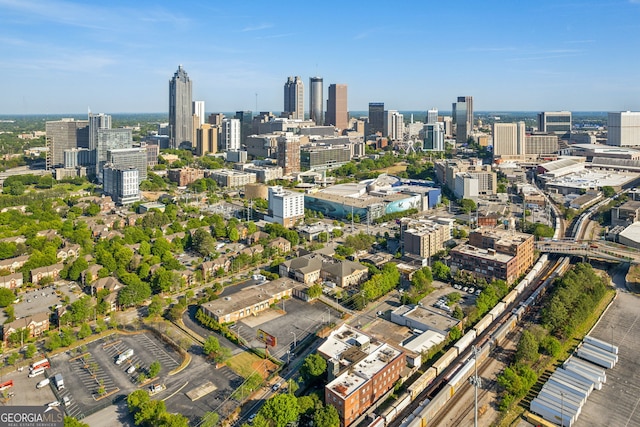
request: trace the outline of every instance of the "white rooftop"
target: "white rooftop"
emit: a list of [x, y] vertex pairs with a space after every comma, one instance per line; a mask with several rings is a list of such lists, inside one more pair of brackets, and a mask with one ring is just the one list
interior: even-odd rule
[[640, 222], [634, 222], [634, 223], [630, 225], [622, 231], [619, 235], [629, 240], [640, 243]]
[[423, 351], [427, 351], [433, 347], [443, 342], [447, 338], [442, 334], [433, 330], [429, 330], [421, 334], [416, 337], [411, 338], [402, 343], [402, 347], [408, 350], [416, 353], [420, 353]]
[[585, 169], [578, 172], [547, 180], [546, 185], [584, 189], [607, 186], [619, 187], [638, 178], [640, 174], [629, 172], [620, 172], [591, 169]]
[[347, 397], [371, 379], [372, 377], [400, 355], [400, 351], [386, 344], [382, 344], [366, 357], [340, 376], [327, 385], [327, 387], [343, 397]]

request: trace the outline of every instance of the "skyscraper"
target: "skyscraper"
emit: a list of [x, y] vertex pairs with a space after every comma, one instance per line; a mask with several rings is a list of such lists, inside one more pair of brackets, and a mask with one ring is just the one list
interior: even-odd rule
[[111, 196], [114, 202], [119, 205], [131, 204], [140, 200], [139, 179], [139, 170], [135, 168], [120, 167], [109, 163], [104, 166], [104, 183], [103, 188], [105, 193]]
[[323, 116], [323, 77], [310, 77], [310, 119], [317, 125], [321, 125], [324, 123]]
[[88, 147], [94, 157], [93, 164], [95, 164], [95, 151], [97, 147], [98, 129], [111, 129], [112, 125], [112, 117], [103, 113], [95, 114], [89, 112], [88, 118], [89, 122], [89, 143]]
[[198, 118], [198, 126], [199, 126], [205, 123], [205, 101], [193, 101], [193, 114], [197, 116]]
[[282, 135], [277, 138], [277, 165], [282, 167], [284, 176], [300, 171], [301, 156], [300, 155], [300, 137], [296, 135]]
[[239, 119], [224, 119], [222, 122], [222, 146], [224, 151], [239, 151], [241, 148], [241, 125]]
[[170, 139], [170, 147], [175, 149], [180, 147], [181, 144], [185, 143], [191, 147], [193, 133], [192, 124], [193, 107], [192, 104], [192, 83], [185, 70], [180, 66], [169, 83], [169, 117]]
[[147, 155], [145, 147], [135, 147], [131, 148], [117, 149], [107, 150], [107, 163], [108, 163], [120, 168], [131, 169], [138, 169], [138, 174], [139, 184], [143, 181], [147, 179]]
[[438, 122], [438, 110], [435, 108], [428, 110], [427, 114], [426, 123], [427, 124], [434, 124]]
[[444, 124], [441, 122], [436, 122], [432, 124], [426, 124], [424, 127], [424, 131], [423, 150], [428, 151], [439, 151], [437, 152], [445, 151], [444, 140]]
[[98, 129], [97, 145], [96, 150], [96, 165], [95, 163], [96, 176], [102, 183], [102, 173], [104, 166], [107, 161], [107, 152], [111, 150], [128, 148], [132, 148], [132, 129], [119, 128], [117, 129]]
[[288, 114], [292, 119], [303, 120], [304, 118], [304, 88], [302, 79], [298, 76], [294, 77], [288, 77], [287, 81], [284, 86], [284, 112]]
[[493, 151], [495, 156], [523, 156], [525, 153], [525, 139], [526, 135], [525, 130], [525, 123], [521, 121], [517, 123], [494, 123], [493, 128]]
[[569, 139], [572, 127], [572, 113], [568, 111], [560, 111], [558, 112], [542, 112], [538, 114], [538, 131], [545, 133], [553, 133], [562, 139]]
[[331, 84], [328, 89], [328, 95], [325, 125], [332, 125], [341, 130], [349, 129], [349, 117], [347, 103], [347, 84]]
[[46, 143], [49, 150], [47, 153], [46, 164], [47, 170], [64, 165], [64, 151], [74, 149], [80, 147], [87, 147], [89, 136], [88, 131], [89, 129], [87, 120], [77, 121], [71, 118], [65, 118], [58, 121], [47, 121], [45, 126], [46, 136]]
[[369, 103], [368, 126], [367, 135], [375, 134], [379, 132], [382, 134], [384, 130], [384, 103], [374, 102], [376, 103]]
[[[234, 118], [240, 120], [241, 130], [241, 144], [243, 147], [246, 143], [247, 136], [251, 135], [251, 128], [253, 116], [252, 111], [236, 111]], [[302, 112], [304, 117], [304, 106]]]
[[457, 97], [457, 102], [452, 104], [452, 108], [453, 122], [456, 126], [456, 143], [461, 144], [466, 143], [473, 130], [473, 98], [470, 96]]
[[640, 112], [635, 112], [627, 111], [625, 112], [612, 112], [608, 113], [608, 130], [607, 145], [622, 146], [640, 146]]
[[404, 132], [404, 120], [402, 114], [395, 110], [384, 111], [384, 119], [383, 136], [388, 136], [392, 140], [400, 141], [403, 140]]

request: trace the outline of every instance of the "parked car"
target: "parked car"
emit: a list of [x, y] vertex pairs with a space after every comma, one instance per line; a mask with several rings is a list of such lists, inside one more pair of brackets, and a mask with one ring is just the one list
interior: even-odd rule
[[46, 405], [50, 407], [56, 407], [61, 405], [60, 401], [54, 401], [49, 403]]
[[63, 403], [65, 407], [69, 406], [71, 402], [69, 397], [68, 396], [64, 396], [63, 399]]

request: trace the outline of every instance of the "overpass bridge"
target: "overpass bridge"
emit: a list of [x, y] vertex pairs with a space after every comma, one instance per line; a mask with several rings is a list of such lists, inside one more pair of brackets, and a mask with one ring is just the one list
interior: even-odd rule
[[546, 253], [553, 253], [574, 256], [581, 256], [587, 258], [604, 260], [618, 262], [627, 262], [636, 264], [640, 264], [640, 251], [621, 245], [612, 242], [598, 241], [578, 241], [566, 239], [568, 240], [544, 241], [539, 241], [534, 244], [538, 251]]

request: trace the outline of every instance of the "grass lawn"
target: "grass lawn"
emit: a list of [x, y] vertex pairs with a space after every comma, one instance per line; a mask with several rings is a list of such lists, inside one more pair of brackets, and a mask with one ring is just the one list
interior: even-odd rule
[[376, 172], [380, 172], [387, 173], [391, 175], [397, 174], [397, 173], [406, 171], [407, 168], [407, 164], [403, 163], [397, 163], [392, 166], [387, 168], [381, 169], [376, 170]]
[[244, 378], [248, 377], [255, 372], [259, 372], [263, 378], [267, 378], [269, 374], [273, 372], [277, 369], [277, 365], [267, 359], [263, 359], [248, 351], [245, 351], [229, 359], [226, 363], [233, 371]]

